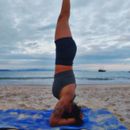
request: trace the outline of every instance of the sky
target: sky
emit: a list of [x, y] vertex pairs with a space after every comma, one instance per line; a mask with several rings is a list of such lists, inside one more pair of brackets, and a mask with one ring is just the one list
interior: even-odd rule
[[[103, 0], [71, 0], [71, 12], [70, 25], [73, 37], [77, 45], [77, 52], [76, 56], [74, 60], [74, 68], [80, 70], [80, 69], [91, 70], [96, 70], [101, 68], [109, 70], [130, 70], [130, 0], [111, 0], [107, 1]], [[50, 68], [54, 69], [55, 63], [55, 50], [54, 37], [56, 22], [61, 8], [62, 0], [40, 0], [36, 1], [28, 0], [0, 0], [0, 69], [12, 69], [35, 68]]]

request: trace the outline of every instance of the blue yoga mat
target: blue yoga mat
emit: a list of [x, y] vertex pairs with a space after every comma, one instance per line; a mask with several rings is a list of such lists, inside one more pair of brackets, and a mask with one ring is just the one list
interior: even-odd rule
[[105, 109], [101, 109], [95, 110], [87, 108], [83, 108], [82, 111], [84, 115], [83, 122], [84, 120], [84, 124], [83, 125], [79, 127], [73, 126], [69, 126], [53, 127], [55, 128], [50, 127], [49, 123], [49, 119], [51, 114], [53, 110], [30, 110], [20, 109], [16, 109], [0, 110], [0, 128], [7, 128], [5, 127], [12, 128], [16, 128], [20, 130], [72, 130], [70, 129], [75, 130], [128, 130], [112, 113]]

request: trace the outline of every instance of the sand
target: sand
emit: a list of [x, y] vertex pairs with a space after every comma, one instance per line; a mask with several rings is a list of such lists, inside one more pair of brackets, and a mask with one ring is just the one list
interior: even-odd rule
[[[106, 108], [114, 114], [122, 122], [130, 129], [130, 85], [78, 85], [76, 91], [77, 97], [75, 98], [75, 102], [77, 102], [79, 106], [97, 109], [98, 108]], [[17, 108], [24, 109], [53, 109], [57, 101], [57, 99], [53, 97], [51, 89], [51, 86], [46, 86], [48, 85], [43, 86], [25, 85], [17, 85], [13, 86], [9, 85], [2, 86], [1, 84], [0, 89], [0, 109], [9, 109], [13, 108], [13, 109]]]

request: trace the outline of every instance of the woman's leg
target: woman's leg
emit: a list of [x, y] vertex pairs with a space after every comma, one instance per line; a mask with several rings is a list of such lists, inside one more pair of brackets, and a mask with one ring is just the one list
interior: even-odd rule
[[70, 0], [63, 0], [62, 5], [61, 11], [57, 21], [57, 23], [55, 35], [55, 40], [65, 37], [67, 37], [71, 36], [71, 31], [69, 25], [70, 11]]
[[[62, 5], [61, 11], [57, 21], [56, 31], [55, 32], [55, 41], [61, 38], [67, 37], [71, 37], [72, 36], [69, 24], [70, 12], [70, 0], [63, 0]], [[58, 65], [56, 65], [55, 69], [55, 73], [64, 72], [62, 71], [71, 70], [72, 68], [72, 66]]]

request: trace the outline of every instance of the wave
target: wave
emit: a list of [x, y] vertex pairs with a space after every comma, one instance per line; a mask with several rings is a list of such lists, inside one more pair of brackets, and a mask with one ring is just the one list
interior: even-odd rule
[[[44, 79], [42, 80], [47, 79], [54, 79], [54, 77], [0, 77], [0, 80], [33, 80], [31, 79], [35, 80], [36, 78], [36, 80], [40, 79]], [[116, 78], [118, 77], [112, 78], [104, 78], [106, 77], [102, 78], [90, 78], [86, 77], [88, 78], [84, 77], [76, 77], [76, 79], [83, 80], [91, 80], [92, 81], [101, 80], [99, 81], [104, 80], [104, 81], [111, 80], [124, 79], [128, 80], [129, 78], [130, 80], [130, 78], [124, 77], [120, 77]]]
[[25, 80], [38, 79], [53, 79], [53, 77], [0, 77], [0, 80]]
[[86, 77], [76, 77], [77, 79], [84, 80], [114, 80], [114, 78], [105, 78], [107, 77], [100, 78], [96, 77], [92, 78]]
[[130, 79], [130, 77], [110, 77], [112, 78], [108, 77], [96, 77], [92, 78], [86, 77], [77, 77], [75, 78], [79, 79], [83, 80], [81, 79], [86, 80], [110, 80], [123, 79]]
[[18, 71], [53, 71], [53, 69], [0, 69], [1, 73], [2, 72], [15, 71], [13, 72]]

